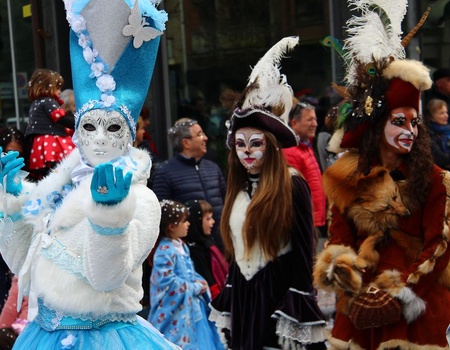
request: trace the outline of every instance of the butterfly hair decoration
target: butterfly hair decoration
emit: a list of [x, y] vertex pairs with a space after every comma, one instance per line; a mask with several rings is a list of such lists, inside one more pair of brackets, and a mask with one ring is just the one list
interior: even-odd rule
[[64, 0], [67, 20], [70, 26], [70, 51], [73, 87], [77, 109], [75, 114], [76, 128], [78, 128], [81, 119], [89, 112], [98, 109], [117, 112], [124, 117], [131, 131], [133, 140], [135, 138], [136, 124], [147, 94], [157, 56], [160, 39], [164, 31], [168, 16], [165, 11], [157, 9], [158, 1], [150, 0]]
[[133, 47], [137, 48], [141, 47], [144, 42], [147, 42], [163, 34], [163, 32], [151, 27], [146, 21], [145, 17], [141, 17], [141, 15], [137, 6], [138, 2], [136, 2], [132, 9], [131, 13], [128, 19], [129, 24], [123, 28], [122, 33], [125, 36], [133, 36]]

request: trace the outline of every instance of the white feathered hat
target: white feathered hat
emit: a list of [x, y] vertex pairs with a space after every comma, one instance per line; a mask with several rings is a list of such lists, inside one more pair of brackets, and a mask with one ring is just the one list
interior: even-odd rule
[[229, 121], [228, 128], [227, 146], [231, 149], [234, 145], [234, 134], [237, 129], [244, 127], [254, 127], [269, 131], [276, 137], [281, 147], [285, 148], [297, 145], [298, 139], [295, 133], [288, 125], [289, 113], [292, 107], [293, 95], [292, 89], [287, 82], [286, 76], [280, 73], [280, 69], [279, 64], [286, 51], [291, 50], [299, 43], [299, 37], [285, 37], [277, 43], [261, 58], [253, 69], [248, 81], [247, 86], [238, 102]]
[[365, 133], [374, 123], [391, 110], [398, 107], [412, 107], [419, 111], [420, 105], [420, 92], [431, 87], [432, 83], [428, 69], [420, 61], [405, 59], [405, 52], [404, 48], [426, 18], [428, 13], [425, 13], [418, 25], [402, 40], [401, 24], [407, 10], [407, 0], [348, 0], [349, 8], [359, 11], [360, 16], [354, 16], [347, 21], [347, 31], [349, 35], [344, 44], [345, 58], [348, 63], [346, 78], [347, 86], [346, 92], [349, 102], [342, 107], [338, 122], [338, 129], [333, 136], [328, 147], [330, 151], [339, 152], [344, 148], [358, 148]]

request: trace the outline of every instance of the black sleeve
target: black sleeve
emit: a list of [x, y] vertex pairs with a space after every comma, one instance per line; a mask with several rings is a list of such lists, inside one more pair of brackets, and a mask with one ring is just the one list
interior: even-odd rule
[[190, 252], [190, 256], [194, 264], [195, 271], [201, 275], [207, 282], [210, 287], [216, 283], [213, 277], [211, 269], [211, 263], [209, 249], [201, 247], [197, 248], [196, 246], [189, 246]]
[[69, 111], [67, 111], [65, 116], [64, 116], [58, 120], [58, 124], [59, 124], [67, 128], [74, 130], [75, 126], [75, 119], [73, 113]]
[[294, 285], [292, 287], [308, 292], [312, 291], [312, 272], [314, 255], [315, 239], [315, 230], [313, 220], [313, 213], [311, 191], [305, 179], [299, 176], [292, 176], [292, 194], [294, 217], [292, 232], [292, 248], [295, 253], [296, 266], [301, 267], [301, 273], [297, 273], [293, 281]]

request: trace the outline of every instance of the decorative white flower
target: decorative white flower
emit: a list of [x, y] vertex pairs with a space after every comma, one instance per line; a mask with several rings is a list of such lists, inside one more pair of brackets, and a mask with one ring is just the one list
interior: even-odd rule
[[74, 4], [75, 0], [63, 0], [65, 5], [66, 11], [68, 12], [72, 12], [73, 2]]
[[116, 99], [115, 98], [114, 96], [105, 94], [102, 94], [101, 97], [102, 102], [105, 107], [110, 107], [114, 104]]
[[72, 7], [73, 7], [74, 0], [63, 0], [65, 5], [66, 11], [66, 18], [69, 24], [72, 23], [73, 13]]
[[66, 12], [66, 18], [69, 24], [69, 26], [71, 22], [72, 24], [73, 12], [68, 10]]
[[99, 88], [101, 92], [112, 91], [115, 89], [116, 85], [116, 84], [113, 77], [111, 75], [105, 74], [103, 75], [97, 79], [96, 86]]
[[[83, 51], [83, 56], [86, 62], [89, 64], [93, 63], [98, 55], [98, 51], [96, 49], [92, 49], [88, 46], [86, 46]], [[92, 67], [91, 68], [92, 70]]]
[[89, 44], [89, 40], [87, 36], [85, 34], [81, 33], [80, 34], [78, 37], [78, 45], [82, 47], [84, 50]]
[[105, 65], [101, 62], [95, 62], [91, 64], [91, 73], [89, 77], [91, 78], [95, 77], [98, 78], [102, 75], [105, 70]]
[[76, 336], [72, 334], [67, 334], [69, 335], [65, 338], [61, 340], [61, 345], [62, 345], [61, 349], [71, 349], [75, 344], [77, 340]]
[[79, 33], [85, 30], [86, 30], [86, 22], [83, 16], [77, 15], [73, 15], [70, 22], [72, 30], [76, 33]]

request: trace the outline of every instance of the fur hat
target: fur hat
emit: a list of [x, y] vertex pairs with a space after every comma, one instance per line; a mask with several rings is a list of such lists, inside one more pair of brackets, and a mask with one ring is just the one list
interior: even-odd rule
[[285, 52], [292, 49], [299, 43], [299, 37], [287, 37], [282, 39], [269, 50], [259, 61], [253, 69], [247, 86], [242, 95], [235, 103], [235, 108], [229, 122], [227, 120], [228, 134], [226, 143], [229, 149], [233, 149], [235, 140], [234, 135], [237, 129], [244, 127], [253, 127], [262, 129], [271, 132], [277, 139], [282, 148], [292, 147], [297, 145], [298, 139], [295, 133], [288, 125], [289, 113], [292, 107], [293, 95], [292, 88], [288, 85], [287, 80], [285, 75], [280, 74], [278, 65]]
[[361, 17], [353, 16], [347, 23], [349, 36], [344, 45], [346, 62], [349, 62], [346, 78], [349, 101], [341, 110], [338, 123], [339, 132], [335, 134], [330, 142], [329, 149], [337, 153], [344, 148], [358, 148], [367, 130], [377, 121], [392, 109], [400, 107], [412, 107], [418, 111], [420, 110], [420, 92], [430, 88], [432, 83], [428, 68], [418, 61], [405, 59], [405, 48], [407, 41], [401, 39], [401, 23], [406, 12], [407, 0], [348, 0], [350, 7], [361, 11]]

